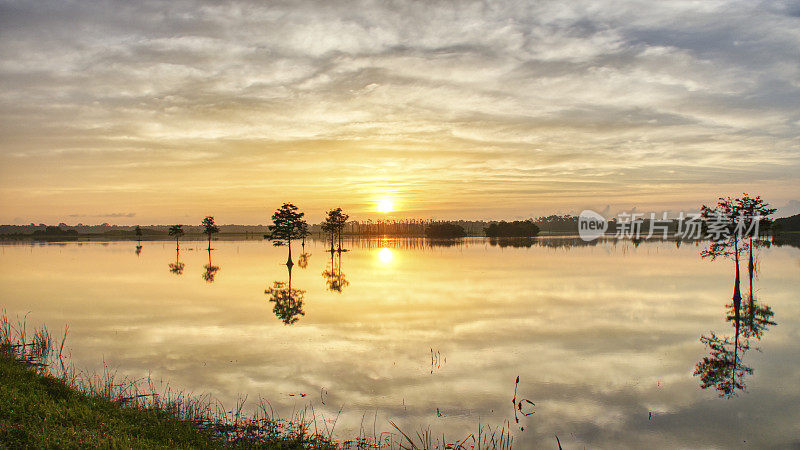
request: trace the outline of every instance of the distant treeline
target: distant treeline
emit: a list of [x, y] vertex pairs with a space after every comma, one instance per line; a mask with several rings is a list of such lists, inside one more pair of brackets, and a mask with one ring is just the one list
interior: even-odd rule
[[434, 239], [448, 239], [465, 237], [466, 233], [465, 229], [459, 225], [451, 223], [434, 223], [429, 225], [425, 230], [426, 237]]
[[[446, 224], [461, 227], [464, 231], [464, 236], [483, 236], [485, 228], [495, 222], [481, 221], [442, 221], [410, 219], [408, 220], [385, 220], [347, 221], [342, 231], [342, 235], [359, 236], [411, 236], [418, 237], [425, 236], [427, 227]], [[112, 225], [107, 223], [99, 225], [68, 225], [64, 223], [54, 226], [32, 224], [26, 225], [0, 225], [0, 235], [6, 235], [29, 236], [46, 234], [57, 235], [64, 231], [74, 231], [79, 235], [90, 235], [114, 237], [135, 237], [136, 226]], [[231, 234], [261, 236], [269, 232], [267, 225], [219, 225], [220, 234]], [[164, 237], [168, 236], [170, 225], [141, 225], [141, 232], [143, 237]], [[200, 226], [183, 225], [185, 235], [201, 235], [204, 227]], [[324, 235], [322, 223], [308, 226], [309, 235]]]
[[503, 221], [496, 223], [492, 223], [484, 230], [487, 237], [533, 237], [539, 234], [540, 228], [531, 220], [527, 221], [519, 221], [507, 222]]
[[[497, 221], [475, 221], [457, 220], [445, 221], [410, 219], [404, 220], [370, 220], [362, 221], [354, 220], [346, 222], [342, 231], [342, 235], [357, 236], [434, 237], [489, 236], [534, 236], [532, 225], [538, 228], [540, 234], [578, 234], [578, 217], [569, 215], [551, 215], [520, 221], [509, 222]], [[0, 235], [7, 237], [33, 238], [59, 237], [100, 236], [122, 238], [134, 238], [136, 226], [113, 225], [106, 223], [99, 225], [68, 225], [62, 222], [56, 226], [32, 223], [27, 225], [0, 225]], [[268, 232], [268, 227], [264, 225], [219, 225], [220, 234], [230, 235], [261, 236]], [[789, 217], [776, 219], [772, 225], [773, 233], [800, 231], [800, 214]], [[165, 225], [141, 225], [142, 237], [160, 238], [168, 236], [169, 226]], [[201, 235], [204, 231], [202, 226], [183, 225], [186, 235]], [[320, 236], [324, 234], [321, 223], [308, 226], [309, 234]], [[671, 220], [667, 226], [669, 233], [674, 233], [678, 227], [677, 221]], [[617, 227], [613, 219], [609, 223], [607, 233], [614, 233]], [[650, 229], [650, 222], [646, 219], [642, 222], [641, 230], [646, 231]], [[504, 223], [517, 225], [500, 225]], [[463, 229], [463, 235], [459, 229]]]
[[[578, 229], [578, 218], [574, 216], [557, 216], [556, 215], [522, 221], [509, 222], [501, 221], [478, 221], [456, 220], [443, 221], [411, 219], [406, 220], [348, 221], [342, 234], [354, 236], [375, 236], [418, 237], [425, 236], [441, 238], [448, 237], [473, 236], [487, 236], [486, 229], [496, 230], [500, 223], [515, 223], [522, 222], [534, 224], [542, 231], [549, 233], [564, 234], [576, 234]], [[530, 234], [530, 228], [515, 236], [533, 236], [537, 233]], [[319, 225], [312, 225], [309, 230], [315, 234], [319, 229]], [[458, 230], [463, 228], [463, 234]]]
[[800, 231], [800, 213], [792, 216], [784, 218], [775, 219], [772, 225], [773, 231], [777, 233], [784, 232], [793, 232]]
[[[63, 222], [56, 226], [49, 226], [44, 224], [14, 225], [0, 225], [0, 235], [29, 235], [34, 236], [57, 235], [66, 231], [73, 231], [78, 235], [100, 235], [112, 237], [135, 237], [136, 226], [111, 225], [106, 223], [99, 225], [68, 225]], [[238, 234], [243, 235], [250, 234], [261, 237], [267, 230], [267, 226], [259, 225], [219, 225], [220, 232], [226, 234]], [[142, 236], [161, 237], [168, 236], [170, 225], [147, 225], [141, 226]], [[196, 226], [184, 225], [183, 228], [186, 234], [193, 235], [201, 235], [203, 231], [203, 226]]]

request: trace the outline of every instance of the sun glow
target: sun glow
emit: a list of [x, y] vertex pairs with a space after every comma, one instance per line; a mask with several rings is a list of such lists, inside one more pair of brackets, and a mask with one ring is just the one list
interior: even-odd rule
[[377, 211], [381, 212], [382, 213], [388, 213], [394, 211], [394, 205], [391, 199], [382, 199], [378, 201], [377, 206]]
[[378, 254], [378, 258], [381, 263], [385, 265], [391, 264], [394, 258], [392, 250], [388, 248], [384, 247], [379, 250]]

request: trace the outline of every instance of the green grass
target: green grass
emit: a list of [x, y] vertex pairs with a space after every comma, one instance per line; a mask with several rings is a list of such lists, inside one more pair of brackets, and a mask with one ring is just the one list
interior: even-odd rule
[[66, 330], [59, 344], [44, 327], [28, 334], [24, 317], [13, 323], [0, 311], [0, 448], [249, 448], [272, 449], [371, 449], [382, 448], [417, 449], [510, 449], [513, 438], [507, 425], [494, 429], [478, 424], [478, 431], [455, 443], [434, 436], [428, 428], [411, 437], [391, 422], [399, 434], [368, 435], [362, 430], [356, 439], [335, 443], [332, 438], [338, 416], [329, 428], [329, 421], [318, 422], [312, 404], [310, 417], [306, 408], [294, 413], [292, 418], [283, 419], [275, 414], [268, 402], [260, 400], [253, 416], [242, 415], [245, 396], [231, 412], [208, 397], [198, 397], [168, 390], [159, 393], [150, 379], [115, 381], [114, 373], [104, 369], [102, 374], [82, 374], [63, 362], [62, 356]]
[[211, 431], [199, 423], [178, 418], [174, 413], [162, 407], [128, 407], [97, 395], [88, 395], [70, 386], [65, 380], [51, 376], [22, 361], [17, 360], [12, 352], [0, 351], [0, 448], [84, 448], [88, 447], [117, 448], [257, 448], [270, 449], [337, 448], [333, 444], [326, 442], [309, 442], [309, 436], [281, 437], [245, 436], [239, 439], [227, 440], [213, 435]]
[[6, 352], [0, 352], [0, 443], [11, 448], [34, 446], [39, 447], [81, 447], [194, 448], [211, 448], [220, 446], [209, 433], [199, 428], [191, 422], [179, 420], [162, 410], [130, 408], [123, 407], [118, 403], [84, 394], [67, 385], [63, 380], [37, 373], [30, 365], [18, 361]]
[[245, 399], [241, 399], [234, 411], [229, 412], [219, 403], [206, 396], [194, 396], [168, 388], [160, 393], [150, 378], [139, 380], [115, 380], [114, 372], [104, 368], [102, 374], [84, 374], [62, 359], [66, 328], [59, 344], [45, 327], [28, 331], [26, 324], [27, 315], [11, 322], [3, 309], [0, 313], [0, 448], [75, 448], [92, 447], [115, 448], [201, 448], [332, 449], [337, 447], [328, 436], [312, 433], [310, 428], [317, 423], [307, 418], [303, 409], [291, 421], [276, 417], [267, 403], [261, 402], [261, 411], [249, 417], [241, 414]]

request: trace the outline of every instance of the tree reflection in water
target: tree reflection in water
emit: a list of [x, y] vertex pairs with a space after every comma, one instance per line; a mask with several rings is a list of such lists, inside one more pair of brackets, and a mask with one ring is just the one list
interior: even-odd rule
[[208, 264], [204, 266], [205, 271], [202, 275], [202, 278], [208, 283], [213, 283], [216, 275], [220, 268], [221, 267], [212, 265], [211, 258], [211, 247], [208, 250]]
[[182, 275], [185, 267], [185, 264], [179, 261], [180, 250], [176, 248], [176, 262], [168, 264], [169, 270], [172, 273], [176, 275]]
[[701, 336], [700, 341], [706, 345], [709, 351], [709, 356], [704, 357], [697, 365], [694, 372], [694, 376], [699, 376], [701, 380], [701, 388], [706, 389], [712, 386], [716, 388], [720, 396], [729, 398], [735, 396], [737, 390], [745, 389], [744, 377], [753, 373], [753, 369], [743, 364], [742, 359], [748, 347], [746, 341], [740, 341], [740, 319], [735, 319], [735, 333], [734, 338], [717, 336], [714, 332]]
[[[754, 348], [754, 342], [760, 340], [765, 330], [770, 326], [777, 324], [772, 320], [774, 313], [770, 306], [759, 304], [754, 295], [753, 282], [756, 270], [754, 260], [753, 249], [759, 244], [751, 238], [743, 247], [737, 247], [731, 252], [718, 245], [712, 244], [710, 249], [704, 252], [704, 256], [733, 256], [735, 264], [735, 277], [732, 302], [727, 305], [728, 311], [726, 319], [734, 327], [734, 335], [721, 337], [712, 332], [701, 336], [700, 340], [709, 349], [709, 356], [704, 357], [695, 367], [694, 376], [700, 376], [702, 389], [706, 389], [713, 386], [721, 397], [728, 398], [734, 397], [738, 391], [746, 389], [745, 376], [753, 374], [753, 369], [742, 362], [745, 354], [749, 349]], [[739, 255], [747, 250], [749, 254], [748, 268], [749, 292], [746, 301], [742, 302], [739, 285]]]
[[304, 251], [304, 240], [303, 242], [303, 251], [299, 257], [298, 260], [298, 266], [302, 269], [306, 269], [308, 266], [308, 264], [311, 254]]
[[303, 308], [304, 295], [306, 291], [292, 288], [292, 266], [287, 266], [288, 274], [288, 284], [283, 282], [277, 281], [273, 282], [273, 286], [265, 290], [265, 294], [269, 296], [269, 301], [274, 303], [273, 312], [284, 324], [291, 325], [295, 323], [299, 320], [299, 316], [305, 315]]
[[335, 252], [339, 256], [334, 260], [334, 252], [331, 252], [331, 259], [329, 264], [325, 271], [322, 272], [322, 276], [325, 278], [328, 291], [341, 293], [345, 287], [350, 284], [345, 275], [341, 270], [341, 262], [342, 252]]

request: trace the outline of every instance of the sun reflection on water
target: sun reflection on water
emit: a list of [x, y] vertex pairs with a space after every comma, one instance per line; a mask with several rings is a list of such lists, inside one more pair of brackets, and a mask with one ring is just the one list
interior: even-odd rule
[[386, 247], [382, 247], [378, 252], [378, 258], [381, 264], [388, 265], [392, 263], [394, 258], [394, 255], [391, 249]]

